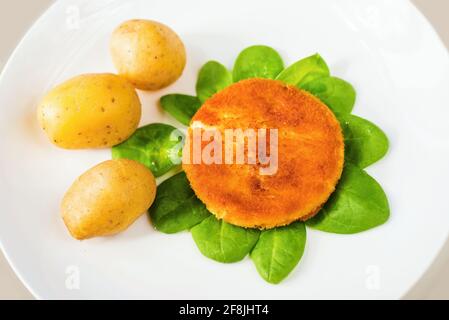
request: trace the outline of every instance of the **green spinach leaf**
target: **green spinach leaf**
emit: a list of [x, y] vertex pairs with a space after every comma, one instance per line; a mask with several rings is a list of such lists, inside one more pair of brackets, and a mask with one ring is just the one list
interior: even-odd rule
[[277, 284], [287, 277], [299, 262], [304, 252], [306, 241], [306, 230], [303, 222], [296, 222], [287, 226], [266, 230], [262, 232], [256, 245], [250, 255], [260, 275], [269, 283]]
[[356, 92], [352, 85], [341, 79], [334, 77], [323, 77], [300, 84], [299, 88], [307, 91], [319, 98], [323, 102], [335, 113], [350, 113], [354, 106], [356, 98]]
[[170, 94], [164, 96], [160, 98], [160, 104], [162, 108], [170, 114], [177, 120], [183, 124], [188, 126], [192, 117], [194, 116], [197, 111], [201, 106], [201, 101], [197, 97], [181, 94]]
[[224, 263], [230, 263], [242, 260], [251, 250], [257, 242], [260, 232], [256, 229], [247, 229], [232, 225], [221, 220], [216, 219], [215, 216], [210, 216], [199, 224], [191, 229], [192, 236], [201, 253], [211, 259]]
[[363, 170], [353, 165], [347, 164], [344, 169], [341, 179], [335, 191], [319, 213], [313, 218], [307, 221], [307, 226], [326, 232], [342, 234], [352, 234], [368, 230], [383, 224], [388, 220], [390, 212], [387, 197], [379, 184]]
[[389, 147], [389, 142], [387, 137], [381, 129], [369, 121], [353, 115], [347, 114], [337, 114], [337, 117], [340, 122], [343, 131], [345, 142], [345, 161], [353, 164], [361, 168], [365, 168], [383, 158], [387, 152]]
[[275, 79], [278, 74], [284, 69], [283, 61], [279, 54], [271, 47], [260, 45], [252, 46], [245, 49], [240, 53], [235, 63], [233, 71], [233, 75], [234, 83], [244, 79], [253, 78], [262, 78]]
[[218, 62], [214, 61], [209, 61], [202, 67], [199, 73], [198, 78], [196, 85], [196, 90], [198, 98], [203, 102], [209, 98], [216, 93], [222, 90], [231, 84], [232, 84], [232, 74], [227, 69], [227, 68]]
[[196, 197], [190, 185], [184, 172], [182, 172], [166, 180], [158, 186], [155, 200], [149, 211], [151, 219], [156, 229], [162, 232], [170, 234], [189, 229], [198, 224], [205, 219], [210, 216], [210, 214], [203, 203]]
[[140, 162], [150, 169], [157, 178], [164, 174], [181, 163], [181, 155], [184, 136], [181, 132], [174, 127], [166, 124], [158, 123], [153, 123], [140, 128], [126, 141], [112, 148], [112, 159], [124, 158], [134, 160]]
[[316, 54], [298, 61], [290, 66], [284, 70], [278, 75], [276, 79], [284, 82], [291, 85], [298, 85], [300, 86], [305, 83], [313, 80], [317, 78], [326, 77], [330, 75], [329, 69], [325, 61], [319, 54]]

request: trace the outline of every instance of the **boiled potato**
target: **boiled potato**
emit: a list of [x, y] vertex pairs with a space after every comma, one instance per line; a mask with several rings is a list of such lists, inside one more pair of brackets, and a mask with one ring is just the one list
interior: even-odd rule
[[45, 96], [38, 107], [38, 120], [52, 142], [57, 146], [68, 149], [96, 148], [113, 146], [125, 140], [136, 130], [141, 118], [141, 103], [133, 86], [124, 78], [111, 74], [86, 74], [74, 78], [56, 87]]
[[78, 178], [73, 184], [63, 198], [61, 209], [62, 217], [71, 235], [75, 238], [80, 240], [100, 236], [113, 235], [126, 229], [150, 207], [155, 198], [156, 188], [155, 179], [150, 170], [143, 165], [133, 160], [120, 159], [106, 161], [92, 168]]
[[186, 60], [186, 55], [184, 45], [176, 33], [168, 27], [158, 22], [146, 20], [130, 20], [120, 25], [113, 33], [110, 44], [110, 49], [113, 61], [120, 75], [125, 77], [134, 84], [136, 88], [144, 90], [156, 90], [168, 86], [180, 77], [185, 66]]

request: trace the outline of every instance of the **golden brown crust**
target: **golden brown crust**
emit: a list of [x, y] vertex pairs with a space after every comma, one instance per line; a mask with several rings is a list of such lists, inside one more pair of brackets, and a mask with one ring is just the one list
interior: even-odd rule
[[297, 220], [305, 220], [315, 215], [333, 192], [342, 172], [344, 157], [344, 144], [340, 125], [330, 109], [311, 94], [275, 80], [251, 79], [239, 82], [218, 93], [204, 103], [192, 120], [217, 129], [223, 133], [223, 129], [256, 129], [261, 128], [278, 129], [279, 138], [278, 157], [278, 171], [273, 175], [260, 175], [259, 164], [189, 164], [185, 160], [183, 167], [194, 191], [212, 213], [230, 223], [244, 227], [272, 228], [289, 224]]

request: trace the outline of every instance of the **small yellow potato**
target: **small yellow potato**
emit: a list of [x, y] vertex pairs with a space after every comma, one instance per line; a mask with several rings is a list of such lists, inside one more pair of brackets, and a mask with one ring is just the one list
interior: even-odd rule
[[120, 159], [118, 160], [109, 160], [99, 164], [86, 172], [77, 179], [64, 196], [61, 206], [61, 214], [65, 224], [73, 237], [79, 240], [95, 237], [112, 235], [125, 230], [150, 207], [154, 200], [156, 192], [156, 183], [153, 174], [144, 165], [132, 160]]
[[171, 29], [165, 25], [155, 21], [145, 20], [131, 20], [125, 22], [118, 27], [113, 33], [110, 44], [110, 49], [113, 61], [120, 75], [125, 77], [134, 84], [136, 88], [144, 90], [157, 90], [165, 87], [176, 81], [181, 75], [186, 63], [186, 54], [184, 45], [178, 35]]
[[69, 149], [102, 148], [114, 146], [124, 141], [136, 130], [141, 118], [141, 104], [134, 87], [125, 79], [113, 74], [86, 74], [71, 79], [55, 87], [42, 100], [38, 108], [38, 119], [41, 126], [54, 144], [62, 148]]

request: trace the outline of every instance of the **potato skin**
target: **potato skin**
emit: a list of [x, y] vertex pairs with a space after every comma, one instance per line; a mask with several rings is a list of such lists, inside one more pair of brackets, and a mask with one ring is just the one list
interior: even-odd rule
[[76, 239], [81, 240], [99, 236], [106, 236], [118, 233], [126, 229], [152, 205], [156, 192], [156, 183], [153, 174], [143, 165], [133, 160], [121, 159], [119, 160], [108, 160], [92, 168], [80, 176], [69, 189], [62, 200], [61, 213], [63, 220], [72, 236]]
[[55, 145], [67, 149], [77, 149], [110, 147], [124, 141], [136, 130], [141, 118], [141, 103], [133, 86], [125, 79], [113, 74], [84, 74], [71, 79], [55, 87], [42, 100], [38, 108], [38, 119], [41, 126]]
[[136, 88], [144, 90], [157, 90], [166, 87], [178, 79], [181, 75], [184, 69], [186, 62], [186, 54], [184, 45], [179, 37], [175, 32], [165, 25], [155, 21], [145, 20], [131, 20], [123, 23], [114, 31], [110, 43], [110, 50], [113, 61], [119, 73], [135, 85]]

